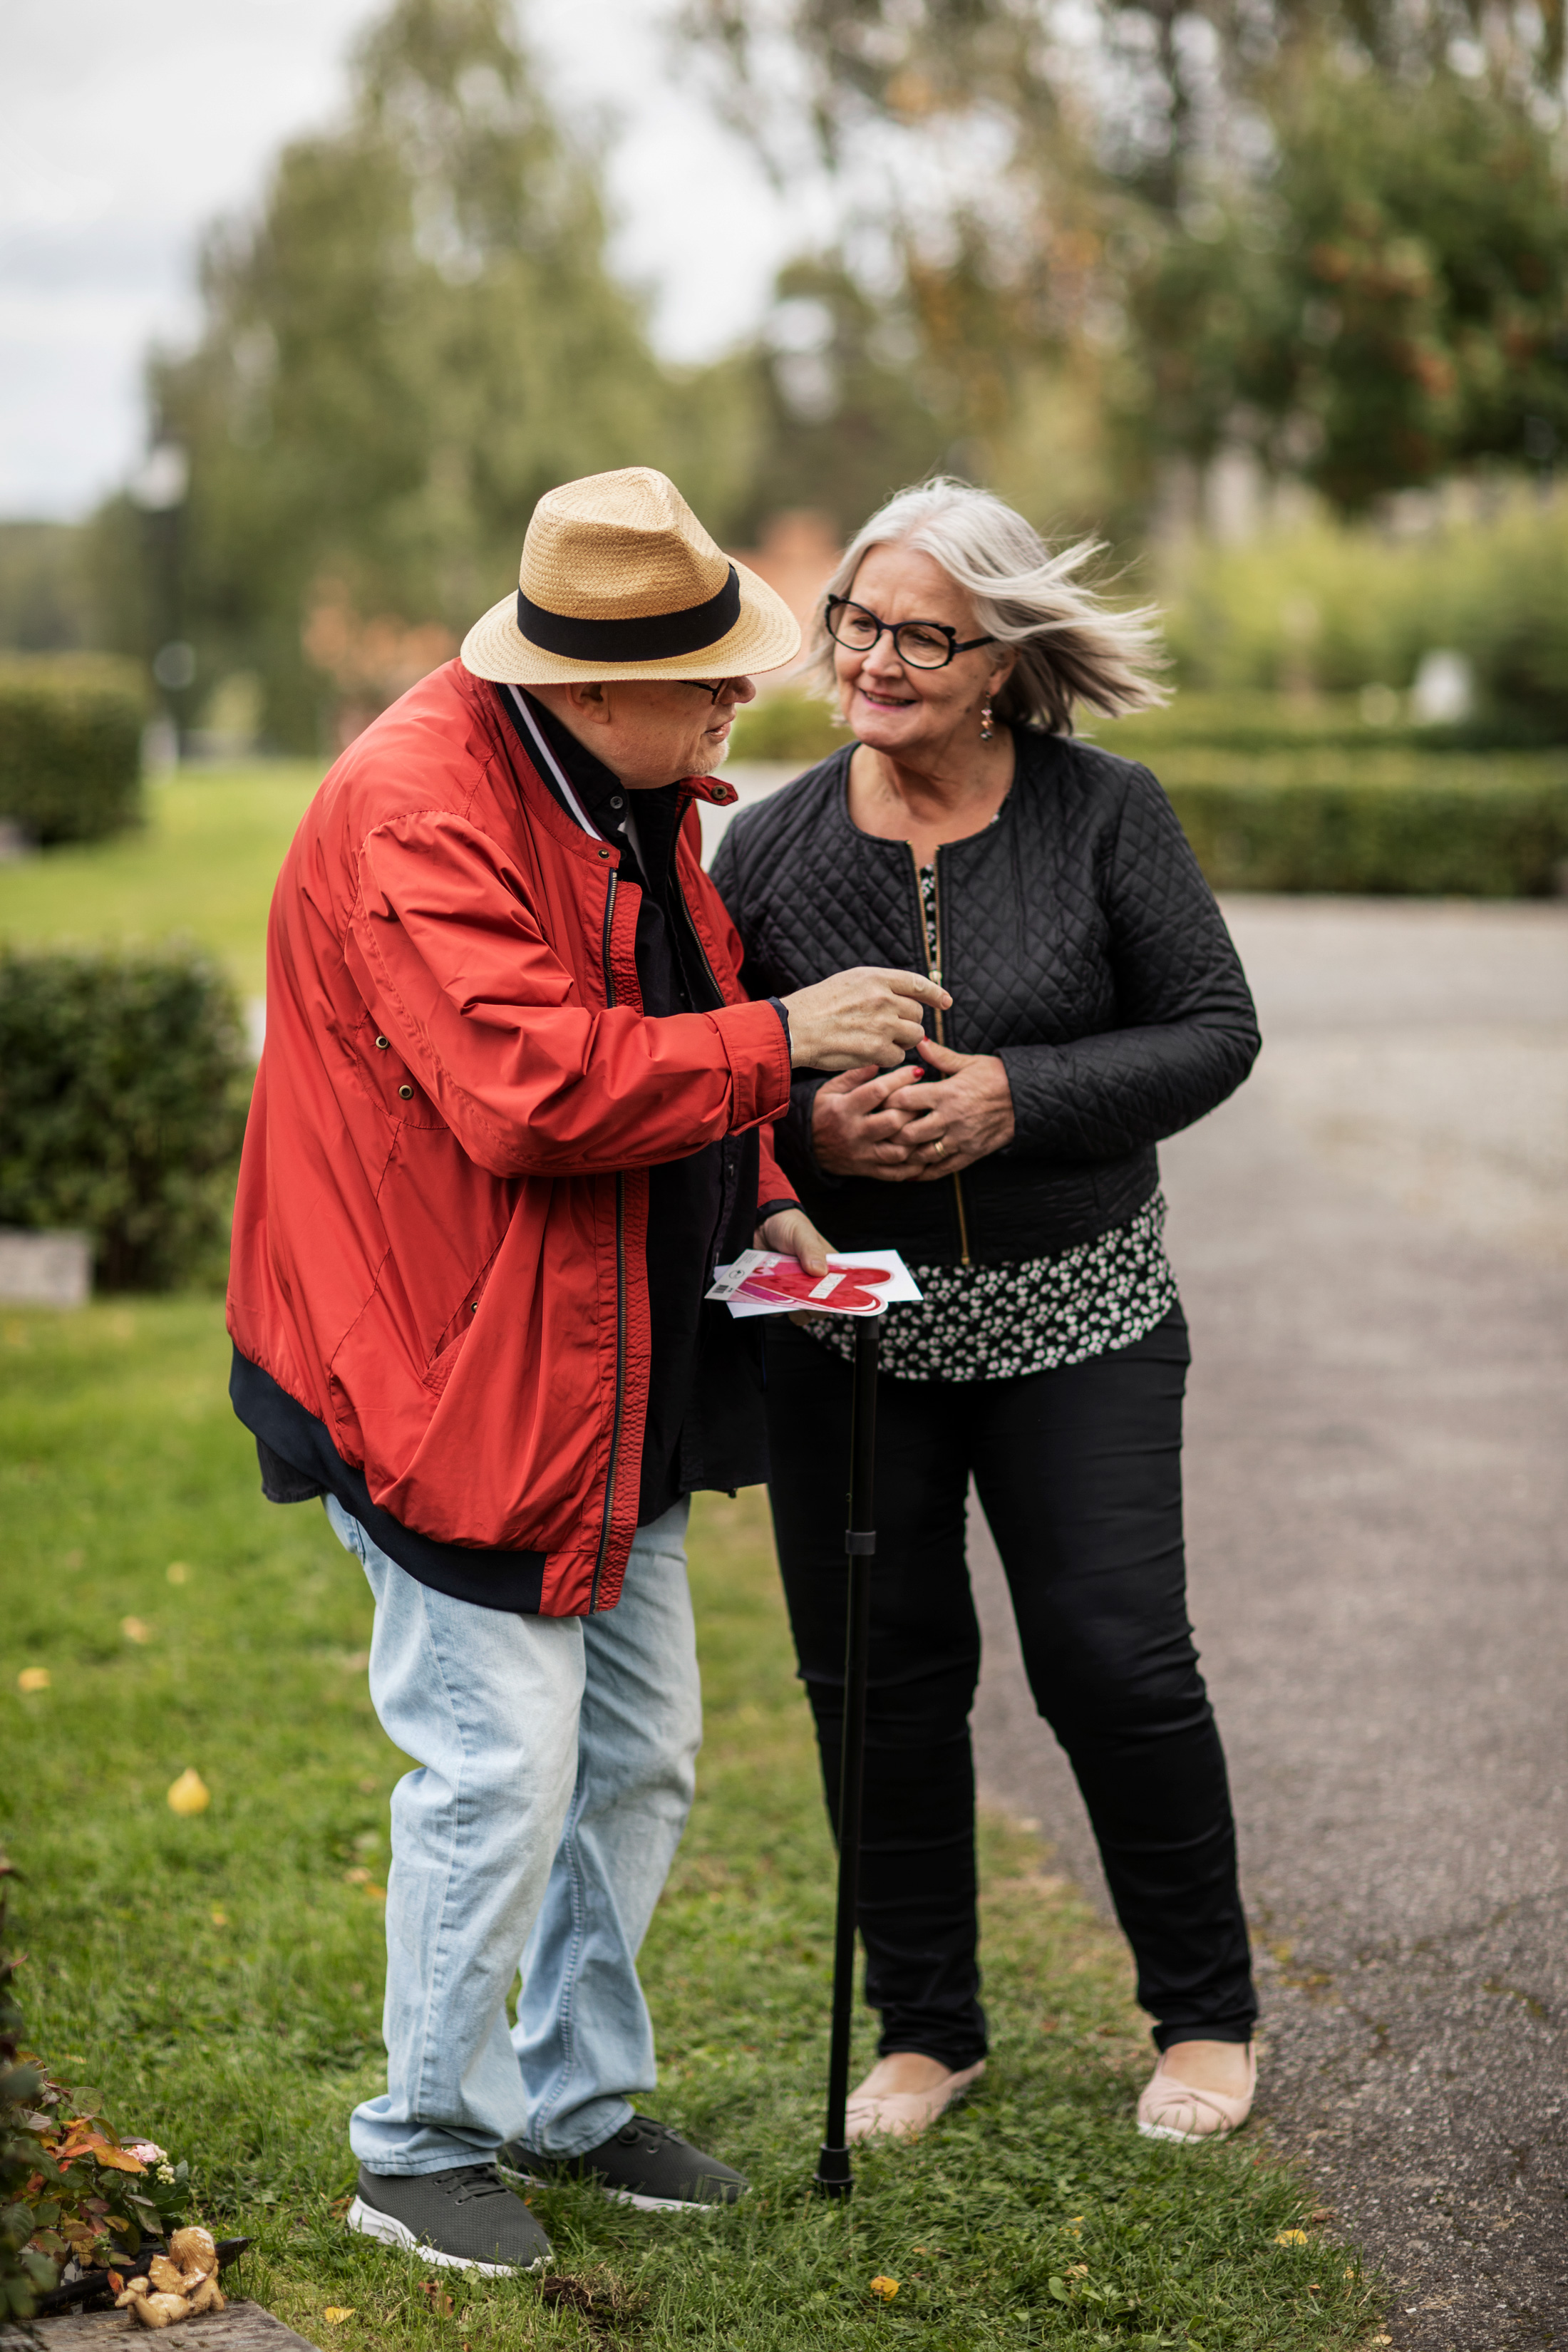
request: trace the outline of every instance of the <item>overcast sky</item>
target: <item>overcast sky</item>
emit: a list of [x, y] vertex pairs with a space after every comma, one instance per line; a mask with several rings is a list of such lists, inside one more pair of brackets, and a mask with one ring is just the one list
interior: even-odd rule
[[[344, 50], [378, 0], [5, 0], [0, 8], [0, 517], [77, 517], [122, 478], [142, 448], [141, 359], [153, 339], [181, 342], [196, 325], [192, 265], [199, 230], [213, 215], [253, 204], [275, 149], [295, 131], [330, 121], [342, 101]], [[670, 356], [704, 357], [742, 335], [760, 315], [775, 267], [804, 237], [798, 205], [785, 211], [740, 142], [718, 126], [666, 57], [659, 0], [525, 0], [523, 21], [566, 108], [609, 109], [619, 121], [609, 161], [619, 267], [657, 291], [656, 339]]]

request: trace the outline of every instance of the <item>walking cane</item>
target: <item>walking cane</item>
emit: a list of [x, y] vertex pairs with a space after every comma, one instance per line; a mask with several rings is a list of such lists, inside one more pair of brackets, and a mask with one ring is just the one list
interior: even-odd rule
[[845, 1679], [838, 1817], [838, 1874], [828, 2085], [825, 2136], [813, 2184], [816, 2195], [847, 2198], [854, 2189], [846, 2126], [859, 1871], [872, 1554], [876, 1547], [873, 1517], [876, 1404], [880, 1317], [867, 1317], [856, 1322], [850, 1444], [851, 1478], [846, 1546], [848, 1566]]

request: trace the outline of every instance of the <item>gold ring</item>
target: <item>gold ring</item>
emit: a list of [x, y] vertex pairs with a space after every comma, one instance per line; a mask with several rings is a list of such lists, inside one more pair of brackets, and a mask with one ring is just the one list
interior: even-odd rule
[[943, 1139], [936, 1139], [931, 1147], [934, 1156], [941, 1157], [945, 1153], [945, 1143]]

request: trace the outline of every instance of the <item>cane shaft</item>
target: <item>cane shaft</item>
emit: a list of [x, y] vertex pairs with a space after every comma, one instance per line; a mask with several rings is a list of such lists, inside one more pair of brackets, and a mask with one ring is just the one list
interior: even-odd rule
[[850, 2193], [852, 2179], [846, 2134], [860, 1854], [872, 1555], [875, 1549], [874, 1516], [875, 1429], [879, 1318], [857, 1322], [850, 1448], [851, 1475], [846, 1548], [848, 1571], [838, 1815], [838, 1876], [827, 2105], [825, 2136], [814, 2185], [819, 2194], [841, 2197]]

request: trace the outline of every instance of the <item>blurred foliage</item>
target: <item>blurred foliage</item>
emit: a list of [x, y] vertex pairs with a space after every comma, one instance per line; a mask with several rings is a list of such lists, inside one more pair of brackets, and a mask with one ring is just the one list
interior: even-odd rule
[[1345, 511], [1484, 457], [1541, 468], [1568, 439], [1568, 218], [1561, 148], [1563, 12], [1286, 0], [1095, 7], [1071, 42], [1059, 39], [1047, 0], [689, 0], [683, 19], [731, 116], [785, 177], [814, 150], [877, 221], [899, 284], [881, 299], [910, 337], [910, 368], [945, 381], [944, 419], [968, 464], [1042, 516], [1065, 501], [1035, 415], [1042, 384], [1089, 383], [1101, 423], [1100, 513], [1120, 528], [1155, 497], [1162, 457], [1207, 463], [1226, 446], [1249, 446], [1271, 471], [1309, 478]]
[[37, 2165], [37, 2143], [26, 2128], [44, 2080], [42, 2070], [22, 2059], [20, 2040], [26, 2021], [14, 1989], [17, 1964], [5, 1948], [7, 1880], [16, 1874], [8, 1857], [0, 1850], [0, 2323], [29, 2318], [38, 2295], [53, 2289], [58, 2275], [58, 2264], [47, 2253], [29, 2244], [38, 2222], [31, 2189]]
[[[117, 641], [145, 655], [174, 635], [195, 646], [199, 680], [251, 671], [266, 681], [265, 733], [272, 744], [310, 748], [332, 734], [335, 702], [357, 695], [308, 656], [300, 633], [323, 608], [355, 659], [367, 628], [380, 628], [389, 664], [372, 684], [383, 701], [407, 684], [406, 632], [437, 629], [444, 652], [475, 616], [514, 585], [521, 538], [538, 495], [559, 480], [631, 462], [664, 465], [720, 530], [738, 510], [752, 454], [744, 390], [720, 377], [690, 384], [659, 367], [648, 348], [638, 302], [609, 276], [595, 169], [554, 127], [500, 0], [398, 0], [359, 47], [347, 125], [283, 150], [258, 219], [211, 236], [201, 272], [206, 326], [195, 353], [152, 368], [155, 435], [189, 451], [192, 487], [179, 518], [179, 614], [153, 610], [144, 541], [153, 518], [116, 500], [99, 518], [100, 572], [120, 583]], [[411, 658], [428, 667], [430, 639], [421, 638]]]
[[1504, 898], [1551, 896], [1568, 856], [1568, 770], [1560, 755], [1491, 753], [1484, 760], [1388, 752], [1229, 754], [1194, 746], [1157, 761], [1161, 779], [1213, 888]]
[[820, 698], [784, 688], [767, 695], [741, 710], [731, 734], [730, 759], [742, 761], [793, 762], [802, 767], [818, 762], [851, 740], [850, 730], [837, 719], [833, 709]]
[[1473, 674], [1480, 716], [1493, 731], [1568, 741], [1568, 492], [1546, 499], [1524, 493], [1495, 501], [1492, 511], [1441, 523], [1409, 537], [1321, 520], [1230, 548], [1191, 542], [1167, 558], [1165, 586], [1168, 638], [1184, 684], [1205, 688], [1344, 692], [1380, 687], [1400, 692], [1413, 685], [1423, 654], [1440, 647], [1463, 655]]
[[18, 520], [0, 522], [0, 647], [32, 653], [80, 648], [94, 641], [98, 619], [87, 575], [85, 535], [79, 524]]
[[0, 659], [0, 820], [8, 820], [33, 841], [47, 844], [98, 838], [135, 821], [140, 803], [142, 730], [147, 710], [143, 677], [134, 664], [110, 656], [71, 655]]
[[1298, 473], [1346, 512], [1487, 457], [1540, 468], [1568, 446], [1568, 214], [1558, 144], [1530, 110], [1483, 80], [1439, 70], [1407, 87], [1315, 48], [1292, 55], [1268, 85], [1275, 154], [1259, 184], [1221, 187], [1160, 243], [1131, 283], [1131, 311], [1144, 357], [1146, 446], [1205, 457], [1228, 440], [1249, 442], [1276, 474]]
[[68, 952], [0, 950], [0, 1223], [33, 1229], [72, 1226], [92, 1234], [97, 1280], [107, 1288], [159, 1288], [224, 1275], [226, 1230], [251, 1075], [234, 992], [216, 965], [191, 950]]

